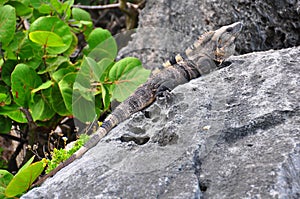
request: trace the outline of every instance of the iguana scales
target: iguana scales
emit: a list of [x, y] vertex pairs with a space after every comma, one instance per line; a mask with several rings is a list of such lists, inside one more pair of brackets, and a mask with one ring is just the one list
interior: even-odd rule
[[68, 159], [47, 175], [38, 181], [35, 185], [41, 184], [47, 177], [52, 176], [58, 171], [80, 157], [99, 142], [101, 138], [108, 134], [112, 128], [128, 118], [133, 114], [143, 109], [151, 104], [155, 101], [156, 97], [162, 95], [165, 91], [169, 91], [179, 85], [209, 73], [214, 70], [228, 57], [234, 53], [235, 47], [234, 41], [242, 29], [242, 22], [237, 22], [230, 25], [221, 27], [218, 30], [206, 32], [201, 36], [188, 48], [184, 52], [173, 57], [168, 61], [163, 64], [163, 69], [159, 72], [151, 77], [150, 77], [148, 81], [136, 89], [136, 91], [123, 102], [105, 119], [103, 123], [85, 144], [75, 153]]

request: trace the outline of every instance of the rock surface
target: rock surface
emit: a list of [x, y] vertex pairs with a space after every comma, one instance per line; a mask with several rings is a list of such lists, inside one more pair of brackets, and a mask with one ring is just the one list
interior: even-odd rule
[[[300, 198], [300, 109], [300, 47], [281, 50], [247, 54], [230, 58], [231, 65], [206, 76], [177, 87], [169, 100], [161, 99], [145, 110], [136, 114], [131, 118], [118, 126], [94, 148], [89, 151], [81, 158], [59, 172], [52, 178], [48, 179], [43, 185], [28, 192], [21, 198], [159, 198]], [[271, 1], [229, 0], [220, 1], [210, 0], [189, 0], [185, 1], [169, 0], [148, 0], [145, 8], [142, 12], [139, 28], [133, 40], [122, 52], [122, 56], [134, 55], [140, 57], [146, 67], [151, 68], [158, 66], [169, 56], [180, 51], [206, 29], [211, 29], [240, 20], [244, 21], [245, 27], [238, 41], [238, 53], [299, 45], [299, 2], [290, 0]]]
[[94, 148], [89, 151], [81, 158], [59, 172], [52, 178], [48, 179], [42, 186], [32, 190], [21, 198], [37, 198], [300, 198], [300, 114], [299, 106], [300, 98], [300, 47], [282, 50], [254, 53], [229, 58], [231, 65], [218, 71], [175, 88], [170, 99], [160, 99], [144, 111], [136, 114], [131, 118], [118, 126]]
[[300, 13], [300, 0], [224, 0], [220, 1], [212, 0], [187, 0], [183, 1], [177, 0], [147, 0], [146, 6], [141, 13], [137, 34], [133, 37], [133, 41], [129, 43], [128, 47], [122, 50], [122, 57], [131, 55], [140, 58], [146, 68], [152, 69], [159, 66], [174, 53], [182, 52], [182, 48], [192, 43], [199, 35], [208, 30], [213, 30], [225, 25], [240, 21], [244, 23], [243, 31], [237, 40], [237, 54], [243, 54], [255, 51], [261, 51], [291, 47], [300, 45], [300, 23], [299, 19]]

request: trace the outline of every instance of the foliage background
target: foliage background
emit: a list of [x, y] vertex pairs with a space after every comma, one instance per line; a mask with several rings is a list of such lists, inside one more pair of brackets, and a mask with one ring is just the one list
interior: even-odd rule
[[[63, 138], [67, 138], [68, 142], [77, 139], [76, 128], [73, 123], [75, 119], [84, 125], [83, 129], [95, 129], [97, 119], [103, 120], [110, 111], [110, 105], [113, 100], [122, 101], [140, 84], [148, 78], [149, 71], [143, 69], [139, 60], [130, 56], [116, 62], [116, 57], [118, 48], [116, 42], [111, 33], [115, 34], [136, 25], [136, 15], [138, 7], [133, 11], [128, 5], [139, 5], [140, 1], [92, 1], [91, 5], [108, 4], [117, 6], [112, 9], [97, 10], [91, 9], [85, 10], [75, 6], [86, 3], [79, 1], [35, 0], [31, 1], [25, 0], [15, 1], [5, 0], [0, 2], [0, 35], [1, 53], [0, 70], [1, 74], [0, 85], [0, 136], [4, 138], [5, 142], [14, 140], [15, 146], [12, 154], [5, 154], [6, 161], [2, 161], [1, 167], [5, 167], [9, 172], [15, 172], [35, 154], [36, 160], [49, 157], [54, 148], [61, 148], [65, 146], [66, 142]], [[21, 165], [17, 163], [16, 157], [23, 156]], [[62, 130], [56, 132], [57, 127]]]

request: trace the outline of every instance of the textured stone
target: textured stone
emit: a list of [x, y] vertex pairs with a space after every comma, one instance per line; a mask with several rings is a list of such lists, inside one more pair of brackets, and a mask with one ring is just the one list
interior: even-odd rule
[[300, 24], [299, 20], [300, 12], [300, 1], [296, 0], [224, 0], [220, 1], [212, 0], [188, 0], [184, 1], [174, 0], [147, 0], [146, 8], [142, 11], [140, 16], [139, 27], [128, 47], [121, 51], [120, 57], [131, 55], [140, 58], [146, 68], [152, 69], [161, 65], [161, 63], [175, 53], [181, 52], [184, 47], [192, 43], [196, 37], [208, 30], [213, 30], [225, 25], [240, 21], [244, 22], [244, 28], [241, 34], [237, 40], [237, 54], [243, 54], [255, 51], [262, 51], [272, 49], [280, 49], [300, 45]]
[[[300, 112], [299, 108], [300, 96], [300, 47], [288, 49], [247, 54], [230, 58], [231, 65], [206, 76], [177, 87], [169, 99], [160, 99], [148, 108], [119, 125], [95, 147], [89, 151], [81, 158], [59, 172], [52, 178], [48, 179], [42, 186], [34, 189], [21, 198], [219, 198], [300, 198]], [[244, 29], [237, 42], [237, 52], [240, 53], [299, 45], [299, 2], [290, 0], [262, 1], [240, 0], [235, 1], [195, 0], [180, 1], [174, 0], [147, 0], [146, 8], [142, 11], [139, 27], [128, 47], [123, 49], [120, 56], [134, 55], [141, 58], [146, 68], [153, 68], [159, 65], [172, 54], [182, 51], [183, 47], [191, 43], [203, 30], [211, 29], [240, 20], [244, 21]]]
[[119, 125], [95, 147], [90, 150], [81, 158], [59, 172], [52, 178], [47, 180], [41, 187], [34, 189], [21, 198], [180, 198], [298, 198], [300, 193], [299, 161], [300, 139], [300, 112], [299, 108], [300, 96], [300, 80], [299, 75], [300, 47], [281, 50], [255, 53], [229, 58], [232, 65], [178, 87], [173, 91], [170, 99], [161, 99], [145, 110], [136, 114], [130, 119]]

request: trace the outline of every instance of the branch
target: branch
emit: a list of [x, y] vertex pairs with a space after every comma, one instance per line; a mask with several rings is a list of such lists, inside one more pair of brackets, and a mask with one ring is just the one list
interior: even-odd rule
[[[100, 5], [96, 6], [82, 5], [74, 5], [71, 7], [77, 8], [88, 9], [95, 10], [110, 9], [119, 8], [121, 7], [121, 3], [114, 3], [116, 4]], [[140, 4], [134, 4], [127, 2], [126, 3], [129, 8], [130, 6], [136, 8], [134, 9], [138, 9], [140, 6]]]
[[28, 109], [21, 107], [20, 109], [25, 115], [29, 125], [29, 129], [31, 130], [36, 128], [37, 126], [35, 122], [34, 122], [32, 117], [29, 111], [28, 110]]
[[20, 142], [22, 143], [26, 141], [26, 140], [23, 139], [9, 134], [6, 134], [0, 133], [0, 136], [5, 138]]
[[119, 8], [120, 4], [121, 3], [114, 3], [116, 4], [101, 5], [96, 6], [80, 5], [73, 5], [72, 7], [76, 8], [89, 9], [94, 10], [92, 9], [97, 9], [101, 10], [102, 9], [106, 9]]

